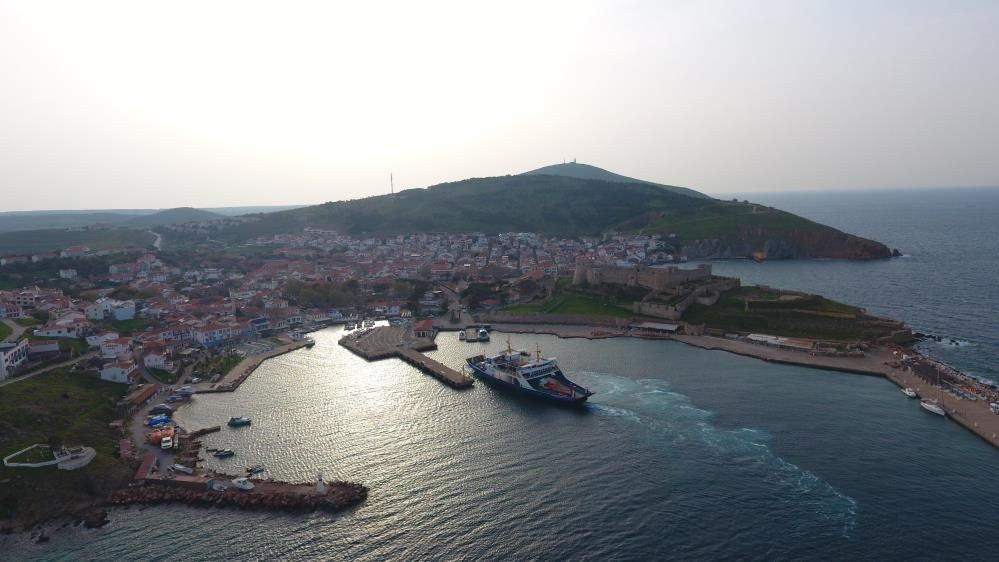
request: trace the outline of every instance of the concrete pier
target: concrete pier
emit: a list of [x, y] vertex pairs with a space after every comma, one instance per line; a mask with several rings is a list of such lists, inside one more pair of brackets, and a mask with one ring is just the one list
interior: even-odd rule
[[392, 358], [399, 358], [453, 388], [468, 388], [474, 383], [472, 378], [422, 354], [420, 351], [436, 349], [436, 344], [430, 338], [415, 338], [407, 328], [390, 326], [373, 328], [362, 334], [349, 334], [339, 340], [339, 344], [356, 354], [370, 361]]

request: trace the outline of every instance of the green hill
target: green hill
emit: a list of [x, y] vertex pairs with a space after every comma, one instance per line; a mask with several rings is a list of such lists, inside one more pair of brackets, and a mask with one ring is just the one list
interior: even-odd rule
[[578, 179], [599, 180], [620, 183], [636, 183], [656, 186], [671, 192], [698, 198], [709, 198], [709, 196], [689, 188], [661, 184], [632, 178], [617, 174], [595, 166], [580, 163], [574, 162], [547, 166], [524, 173], [523, 175], [549, 175], [569, 177]]
[[258, 220], [220, 232], [214, 237], [235, 240], [299, 231], [308, 226], [332, 229], [351, 235], [391, 235], [414, 232], [533, 232], [566, 237], [593, 236], [611, 232], [675, 235], [677, 245], [690, 257], [745, 257], [756, 251], [766, 251], [770, 258], [820, 257], [862, 259], [889, 257], [889, 249], [880, 243], [859, 238], [785, 212], [758, 205], [682, 195], [649, 183], [628, 183], [547, 175], [519, 175], [466, 180], [350, 201], [332, 202], [310, 207], [255, 216]]
[[189, 207], [180, 207], [161, 211], [152, 214], [135, 217], [120, 224], [123, 226], [134, 228], [149, 228], [157, 226], [210, 220], [214, 219], [223, 218], [221, 214]]

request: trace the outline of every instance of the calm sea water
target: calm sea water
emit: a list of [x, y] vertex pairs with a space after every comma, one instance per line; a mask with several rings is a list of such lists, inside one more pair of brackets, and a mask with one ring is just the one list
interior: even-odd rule
[[[249, 464], [265, 463], [274, 479], [313, 480], [316, 474], [362, 482], [371, 489], [367, 503], [343, 514], [286, 514], [178, 507], [131, 508], [113, 511], [111, 524], [100, 530], [62, 529], [44, 547], [6, 538], [5, 555], [20, 559], [313, 559], [541, 559], [626, 560], [680, 558], [749, 559], [994, 559], [999, 551], [999, 452], [955, 424], [927, 414], [884, 379], [776, 365], [672, 343], [631, 340], [562, 340], [548, 336], [511, 336], [515, 346], [531, 348], [538, 342], [578, 380], [598, 393], [584, 409], [564, 409], [510, 395], [479, 385], [469, 391], [455, 392], [397, 361], [366, 363], [337, 346], [339, 328], [315, 333], [318, 345], [265, 363], [235, 394], [198, 396], [177, 415], [186, 427], [216, 425], [231, 415], [252, 415], [254, 425], [206, 436], [207, 445], [236, 449], [236, 458], [207, 465], [236, 471]], [[969, 343], [962, 347], [932, 347], [956, 364], [995, 376], [995, 277], [997, 192], [961, 192], [914, 201], [915, 194], [785, 197], [772, 203], [897, 247], [913, 257], [868, 264], [829, 262], [723, 263], [717, 270], [776, 285], [819, 291]], [[490, 344], [466, 344], [445, 333], [434, 357], [456, 367], [471, 354], [503, 348], [501, 333]]]

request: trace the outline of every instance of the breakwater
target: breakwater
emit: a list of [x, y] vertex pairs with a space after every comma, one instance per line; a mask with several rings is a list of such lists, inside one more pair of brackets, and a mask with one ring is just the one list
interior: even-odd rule
[[416, 337], [406, 328], [388, 326], [390, 327], [378, 327], [354, 334], [345, 335], [339, 340], [339, 344], [359, 356], [369, 361], [373, 361], [390, 358], [399, 358], [450, 387], [457, 389], [468, 388], [473, 385], [473, 379], [465, 373], [453, 369], [419, 352], [438, 348], [432, 338]]
[[106, 503], [110, 505], [181, 503], [194, 506], [236, 507], [241, 509], [338, 510], [363, 502], [367, 497], [367, 488], [357, 483], [335, 481], [325, 484], [326, 490], [318, 493], [315, 485], [270, 481], [252, 480], [255, 489], [249, 491], [228, 489], [224, 491], [215, 491], [208, 488], [207, 480], [195, 481], [183, 481], [175, 480], [145, 480], [145, 484], [119, 490], [111, 494]]
[[311, 345], [311, 340], [299, 340], [275, 348], [265, 353], [246, 358], [234, 367], [221, 381], [209, 388], [195, 391], [202, 394], [208, 393], [229, 392], [235, 391], [265, 360]]

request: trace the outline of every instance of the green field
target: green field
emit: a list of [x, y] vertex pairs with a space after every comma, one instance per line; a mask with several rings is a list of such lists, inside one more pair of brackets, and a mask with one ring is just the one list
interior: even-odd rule
[[612, 292], [590, 291], [574, 287], [569, 279], [560, 279], [557, 284], [552, 296], [542, 305], [519, 305], [506, 308], [507, 312], [522, 313], [536, 313], [625, 317], [632, 317], [636, 316], [631, 310], [631, 304], [637, 299], [627, 295], [616, 294]]
[[[810, 311], [860, 315], [860, 309], [814, 295], [795, 300], [780, 301], [775, 294], [761, 291], [755, 287], [743, 287], [724, 293], [718, 302], [711, 306], [693, 304], [682, 317], [684, 321], [726, 331], [769, 334], [781, 336], [843, 341], [870, 340], [885, 334], [885, 330], [881, 328], [861, 326], [857, 318], [835, 318], [819, 316], [800, 311]], [[746, 299], [751, 299], [746, 311]]]
[[126, 386], [102, 381], [91, 376], [71, 373], [66, 369], [58, 369], [49, 373], [0, 387], [0, 450], [6, 455], [35, 443], [47, 443], [54, 436], [67, 445], [83, 444], [97, 449], [97, 457], [85, 468], [75, 471], [62, 471], [55, 467], [35, 468], [0, 468], [0, 523], [13, 518], [22, 523], [70, 512], [95, 499], [102, 498], [125, 483], [131, 477], [132, 469], [116, 457], [117, 445], [108, 424], [115, 419], [115, 403], [125, 394]]
[[95, 251], [131, 247], [145, 248], [152, 244], [155, 238], [151, 233], [145, 231], [129, 229], [69, 231], [53, 229], [54, 230], [36, 230], [0, 233], [0, 255], [19, 254], [27, 255], [36, 253], [53, 252], [73, 246], [86, 246]]

